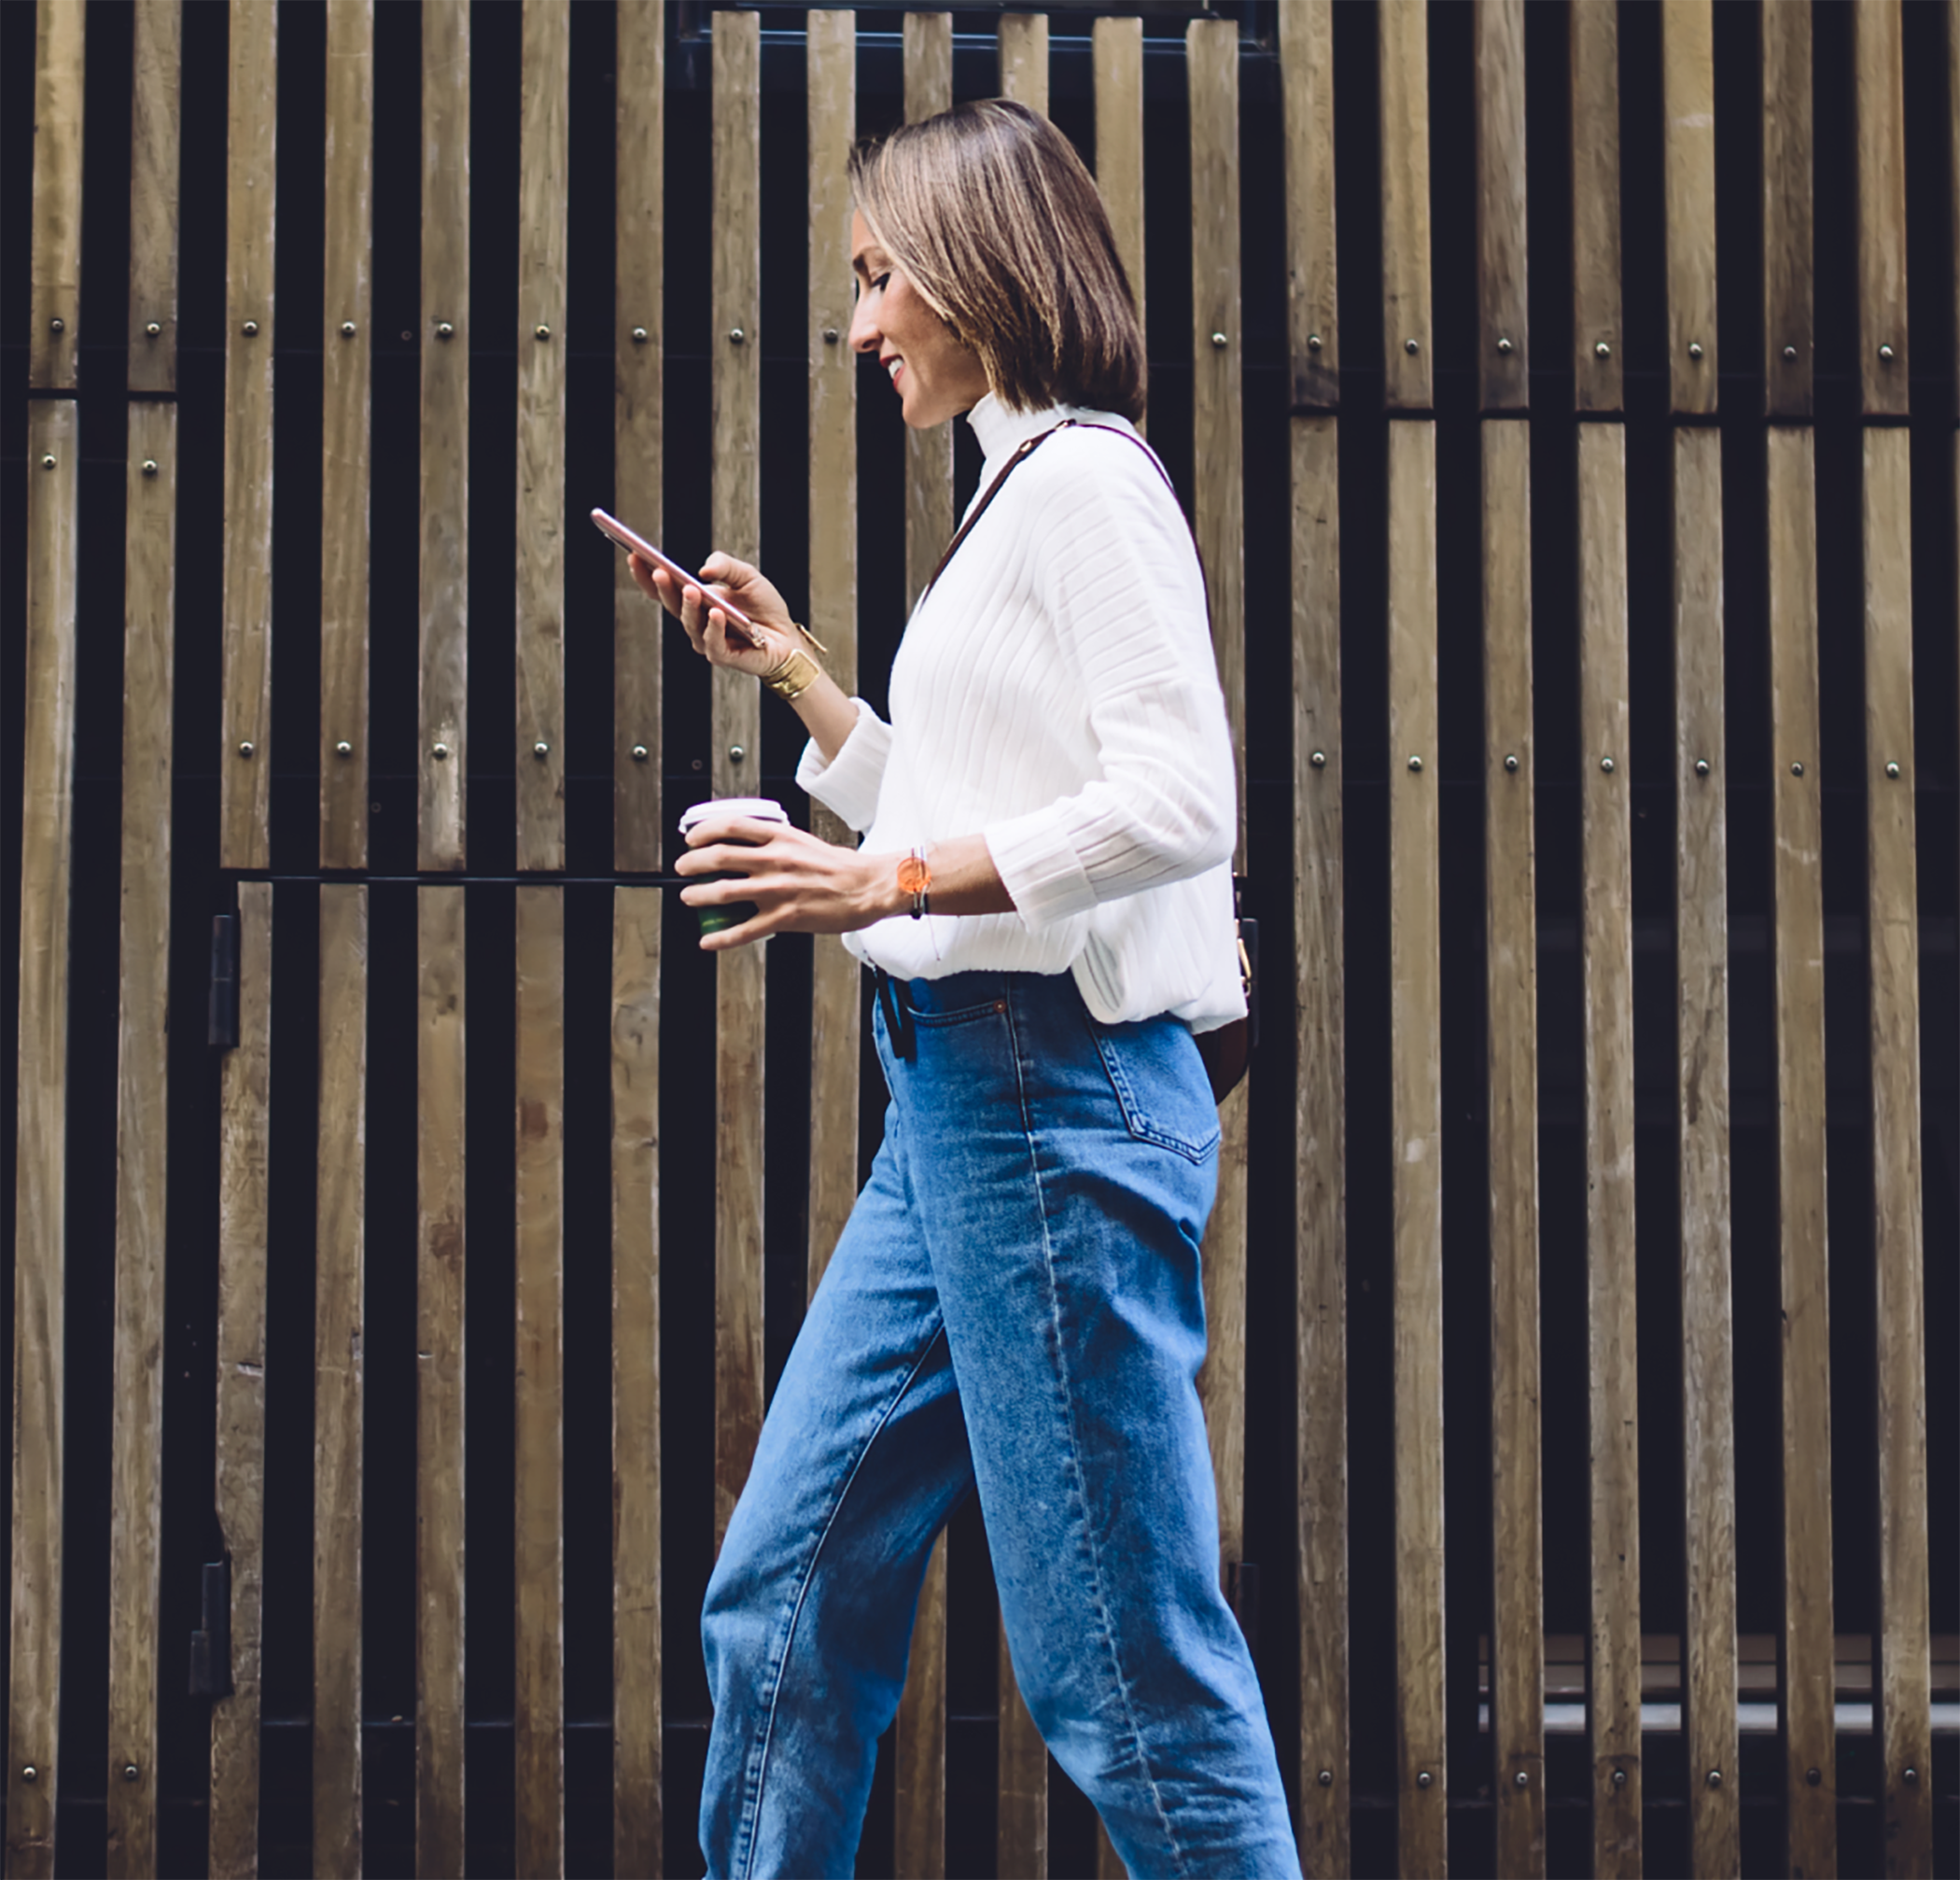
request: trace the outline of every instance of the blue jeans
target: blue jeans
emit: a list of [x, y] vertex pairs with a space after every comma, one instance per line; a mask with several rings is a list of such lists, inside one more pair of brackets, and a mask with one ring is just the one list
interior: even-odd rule
[[1297, 1875], [1298, 1859], [1253, 1665], [1220, 1588], [1215, 1489], [1195, 1380], [1206, 1347], [1198, 1247], [1216, 1186], [1217, 1115], [1191, 1033], [1172, 1017], [1107, 1028], [1091, 1019], [1070, 975], [971, 973], [909, 985], [911, 1055], [901, 1057], [880, 1009], [877, 1040], [891, 1095], [883, 1146], [787, 1362], [707, 1595], [702, 1630], [715, 1712], [702, 1806], [701, 1841], [711, 1875], [850, 1875], [881, 1734], [897, 1713], [921, 1583], [934, 1538], [970, 1490], [977, 1487], [1015, 1673], [1033, 1719], [1057, 1761], [1095, 1804], [1132, 1874]]

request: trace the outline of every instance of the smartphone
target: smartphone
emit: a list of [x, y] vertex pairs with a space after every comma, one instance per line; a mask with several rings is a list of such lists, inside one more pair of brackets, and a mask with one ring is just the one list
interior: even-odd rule
[[731, 637], [752, 647], [761, 644], [755, 625], [736, 606], [721, 595], [710, 593], [710, 584], [671, 558], [602, 509], [595, 508], [590, 512], [593, 523], [621, 548], [637, 554], [681, 582], [697, 587], [710, 594], [711, 604], [724, 614], [734, 629]]

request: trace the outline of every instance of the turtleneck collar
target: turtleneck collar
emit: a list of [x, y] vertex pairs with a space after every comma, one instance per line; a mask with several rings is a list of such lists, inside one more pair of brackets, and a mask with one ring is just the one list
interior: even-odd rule
[[1082, 414], [1074, 406], [1052, 406], [1036, 411], [1017, 412], [1009, 410], [994, 392], [989, 391], [965, 415], [979, 442], [990, 470], [1029, 438], [1052, 428], [1064, 417]]

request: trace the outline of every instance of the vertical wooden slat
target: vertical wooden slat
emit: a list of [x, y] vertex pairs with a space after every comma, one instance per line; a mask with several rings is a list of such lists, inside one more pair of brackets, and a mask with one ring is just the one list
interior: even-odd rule
[[1295, 1193], [1298, 1227], [1296, 1284], [1299, 1476], [1298, 1517], [1301, 1709], [1299, 1841], [1309, 1872], [1345, 1873], [1351, 1868], [1349, 1570], [1346, 1320], [1344, 901], [1337, 424], [1331, 414], [1294, 419], [1292, 445], [1295, 803], [1295, 1001], [1297, 1065]]
[[467, 1247], [465, 1201], [466, 1041], [465, 985], [466, 897], [461, 888], [417, 890], [417, 1074], [416, 1714], [415, 1859], [418, 1874], [460, 1876], [464, 1867], [465, 1521]]
[[515, 1871], [521, 1877], [562, 1875], [565, 1870], [563, 1724], [563, 1151], [565, 971], [564, 890], [553, 885], [520, 885], [515, 891], [516, 1028], [515, 1085], [515, 1416], [516, 1616], [514, 1742]]
[[176, 302], [178, 276], [181, 0], [137, 6], [133, 15], [128, 387], [132, 393], [171, 393], [176, 385]]
[[1813, 60], [1811, 10], [1806, 7], [1771, 5], [1761, 10], [1761, 146], [1764, 282], [1763, 335], [1768, 415], [1787, 418], [1809, 415], [1813, 409]]
[[1661, 0], [1663, 162], [1671, 407], [1675, 413], [1707, 414], [1716, 411], [1717, 365], [1715, 159], [1715, 95], [1712, 0]]
[[[665, 0], [642, 0], [616, 15], [614, 440], [614, 511], [643, 535], [660, 542], [663, 529], [665, 170]], [[638, 590], [624, 556], [614, 553], [614, 680], [613, 684], [614, 863], [623, 870], [658, 870], [665, 843], [662, 804], [662, 668], [667, 628], [663, 615]]]
[[1586, 424], [1577, 432], [1577, 577], [1581, 793], [1581, 949], [1585, 1112], [1589, 1441], [1589, 1626], [1588, 1639], [1588, 1721], [1591, 1767], [1592, 1866], [1600, 1880], [1636, 1880], [1642, 1870], [1642, 1693], [1632, 976], [1631, 827], [1629, 770], [1627, 485], [1624, 430], [1618, 424]]
[[470, 41], [469, 0], [427, 0], [421, 11], [422, 53], [420, 490], [419, 539], [418, 868], [460, 869], [466, 862], [467, 694], [469, 549], [469, 453]]
[[1621, 404], [1622, 365], [1620, 354], [1621, 292], [1617, 9], [1608, 5], [1579, 5], [1569, 9], [1568, 75], [1571, 137], [1575, 404], [1580, 412], [1617, 412]]
[[220, 1076], [217, 1311], [214, 1508], [230, 1566], [231, 1649], [229, 1693], [212, 1704], [208, 1861], [213, 1880], [248, 1880], [258, 1873], [264, 1503], [266, 1291], [269, 1246], [271, 1012], [273, 891], [269, 883], [244, 883], [238, 892], [238, 1045], [223, 1056]]
[[223, 615], [220, 864], [256, 869], [269, 863], [273, 375], [273, 265], [277, 41], [275, 0], [236, 0], [230, 20]]
[[75, 401], [52, 399], [29, 404], [26, 479], [26, 638], [23, 704], [13, 1390], [11, 1590], [7, 1793], [7, 1873], [44, 1880], [54, 1872], [62, 1619], [67, 1060], [72, 809], [75, 742], [78, 424]]
[[359, 868], [366, 864], [368, 801], [368, 619], [373, 184], [373, 0], [329, 0], [327, 14], [326, 259], [322, 347], [324, 409], [322, 461], [320, 769], [320, 860], [323, 867]]
[[1098, 187], [1109, 216], [1117, 251], [1134, 295], [1140, 327], [1145, 320], [1144, 111], [1141, 20], [1098, 18], [1091, 27], [1095, 137], [1095, 171]]
[[1394, 1488], [1396, 1573], [1396, 1693], [1399, 1868], [1406, 1877], [1447, 1873], [1445, 1722], [1441, 1213], [1439, 822], [1436, 791], [1436, 690], [1435, 435], [1428, 421], [1391, 421], [1388, 439], [1389, 946], [1391, 993], [1391, 1132], [1393, 1160]]
[[1475, 159], [1477, 167], [1476, 219], [1478, 263], [1478, 393], [1482, 411], [1522, 411], [1529, 406], [1524, 24], [1523, 0], [1480, 0], [1474, 12]]
[[1048, 107], [1049, 87], [1049, 33], [1046, 14], [1003, 13], [999, 29], [999, 76], [1001, 94], [1046, 116]]
[[1531, 586], [1530, 428], [1519, 419], [1486, 419], [1482, 428], [1485, 814], [1491, 1272], [1491, 1399], [1492, 1462], [1491, 1727], [1495, 1770], [1497, 1869], [1507, 1875], [1541, 1874], [1545, 1872], [1544, 1593], [1539, 1362], [1537, 1047]]
[[[846, 343], [854, 303], [849, 246], [852, 210], [846, 170], [856, 127], [855, 13], [813, 11], [808, 17], [810, 568], [808, 607], [819, 636], [830, 649], [822, 663], [847, 694], [858, 687], [857, 585], [856, 358]], [[861, 966], [839, 943], [819, 939], [813, 958], [811, 1088], [807, 1284], [813, 1294], [856, 1199], [860, 1114]], [[812, 828], [826, 840], [848, 845], [854, 838], [833, 813], [812, 802]]]
[[1887, 1875], [1924, 1876], [1933, 1872], [1925, 1293], [1914, 751], [1913, 748], [1910, 435], [1903, 428], [1868, 428], [1864, 438], [1865, 728], [1875, 1280], [1879, 1611], [1873, 1685], [1882, 1768], [1880, 1797]]
[[1301, 0], [1279, 12], [1278, 22], [1284, 122], [1291, 397], [1294, 409], [1335, 409], [1338, 402], [1338, 319], [1334, 167], [1335, 92], [1331, 0]]
[[1814, 443], [1809, 427], [1771, 427], [1766, 440], [1772, 926], [1776, 1040], [1776, 1099], [1782, 1349], [1783, 1623], [1780, 1646], [1786, 1867], [1794, 1874], [1821, 1875], [1837, 1870], [1828, 1294], [1826, 1195], [1825, 986], [1819, 738]]
[[1423, 411], [1432, 403], [1430, 187], [1426, 7], [1399, 3], [1380, 7], [1377, 15], [1379, 87], [1379, 143], [1382, 234], [1381, 256], [1385, 401], [1391, 411]]
[[[905, 589], [908, 613], [917, 601], [953, 531], [952, 430], [949, 425], [925, 430], [906, 429]], [[903, 105], [906, 121], [915, 122], [950, 108], [952, 102], [952, 21], [950, 14], [905, 14], [903, 27]]]
[[125, 579], [125, 642], [122, 768], [120, 970], [111, 1465], [106, 1865], [112, 1874], [153, 1873], [156, 1867], [157, 1738], [162, 1452], [162, 1373], [169, 1097], [167, 1031], [157, 1018], [169, 1008], [172, 727], [176, 461], [175, 404], [141, 401], [129, 407]]
[[564, 637], [565, 432], [567, 365], [567, 237], [568, 206], [569, 0], [524, 0], [518, 239], [516, 604], [516, 863], [520, 869], [560, 869], [564, 864]]
[[[947, 1536], [942, 1531], [930, 1557], [916, 1612], [911, 1656], [894, 1735], [894, 1873], [904, 1880], [942, 1880], [946, 1872], [945, 1811], [945, 1736], [947, 1587]], [[1041, 1754], [1045, 1777], [1045, 1753], [1014, 1686], [1003, 1634], [997, 1650], [1003, 1705], [1011, 1691], [1027, 1737], [1013, 1736], [1003, 1722], [1001, 1739], [1003, 1776], [1010, 1758], [1025, 1739]], [[1040, 1791], [1045, 1803], [1045, 1779]]]
[[[750, 562], [760, 560], [760, 26], [757, 15], [720, 13], [713, 23], [712, 453], [711, 529], [715, 547]], [[717, 961], [715, 1538], [718, 1546], [748, 1473], [763, 1415], [763, 1276], [764, 956], [761, 947], [727, 953]], [[711, 775], [715, 795], [747, 794], [758, 788], [760, 709], [757, 681], [738, 673], [718, 669], [713, 681]]]
[[368, 907], [364, 886], [324, 885], [319, 895], [319, 1024], [315, 1308], [313, 1641], [313, 1872], [349, 1880], [362, 1870], [362, 1609], [365, 1135]]
[[1851, 10], [1855, 74], [1854, 147], [1856, 176], [1858, 345], [1863, 411], [1902, 416], [1910, 411], [1902, 30], [1899, 0], [1863, 0]]
[[1686, 1590], [1683, 1688], [1693, 1872], [1701, 1876], [1732, 1874], [1740, 1869], [1738, 1751], [1734, 1404], [1730, 1269], [1729, 1001], [1725, 790], [1722, 495], [1720, 436], [1712, 428], [1682, 428], [1673, 434], [1673, 585], [1677, 807], [1675, 891], [1677, 1074], [1684, 1521]]
[[36, 15], [28, 384], [35, 390], [73, 389], [77, 382], [81, 254], [82, 176], [86, 10], [68, 0], [41, 0]]
[[664, 1872], [661, 1451], [659, 1205], [659, 994], [662, 890], [623, 887], [614, 890], [611, 1023], [614, 1574], [614, 1868], [621, 1874], [657, 1875]]

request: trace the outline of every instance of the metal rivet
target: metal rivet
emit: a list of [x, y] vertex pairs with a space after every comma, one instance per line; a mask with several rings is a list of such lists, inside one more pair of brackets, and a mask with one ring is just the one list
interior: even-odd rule
[[135, 1783], [139, 1778], [139, 1768], [134, 1762], [125, 1763], [122, 1772], [123, 1780], [128, 1783]]
[[534, 328], [534, 337], [539, 341], [548, 341], [551, 337], [551, 330], [549, 326], [541, 324]]
[[1902, 1776], [1905, 1783], [1909, 1785], [1916, 1785], [1919, 1778], [1919, 1772], [1915, 1766], [1908, 1766], [1902, 1772]]
[[1496, 350], [1500, 355], [1508, 356], [1514, 350], [1512, 342], [1508, 338], [1501, 336], [1496, 343]]
[[141, 466], [142, 473], [147, 477], [154, 477], [159, 473], [159, 468], [157, 462], [153, 459], [145, 459]]
[[1804, 765], [1799, 760], [1791, 764], [1791, 773], [1793, 777], [1801, 778], [1804, 773]]
[[1317, 769], [1324, 767], [1327, 761], [1325, 751], [1316, 750], [1310, 753], [1309, 761], [1310, 765]]
[[1693, 767], [1696, 775], [1704, 778], [1710, 775], [1712, 767], [1708, 760], [1702, 758], [1696, 760]]
[[242, 741], [238, 747], [238, 754], [241, 759], [250, 760], [255, 753], [255, 745], [249, 741]]
[[645, 344], [649, 338], [648, 329], [637, 326], [631, 330], [630, 337], [635, 344]]
[[1520, 1770], [1514, 1775], [1514, 1785], [1519, 1789], [1522, 1789], [1529, 1786], [1529, 1776], [1527, 1772]]
[[1797, 347], [1790, 345], [1786, 345], [1783, 348], [1782, 357], [1785, 362], [1795, 362], [1798, 357]]
[[31, 1784], [37, 1781], [39, 1772], [35, 1765], [30, 1764], [22, 1767], [21, 1772], [21, 1779], [25, 1782]]
[[1421, 772], [1423, 766], [1423, 761], [1420, 754], [1411, 754], [1407, 760], [1407, 768], [1412, 772]]
[[1309, 352], [1319, 353], [1323, 348], [1323, 339], [1318, 333], [1309, 335], [1307, 343]]
[[1593, 349], [1596, 358], [1606, 361], [1611, 356], [1611, 347], [1604, 340], [1596, 343]]
[[1332, 1787], [1334, 1780], [1334, 1775], [1332, 1771], [1328, 1769], [1323, 1769], [1319, 1772], [1318, 1778], [1319, 1786], [1325, 1788]]
[[1411, 338], [1405, 342], [1405, 352], [1412, 357], [1420, 352], [1420, 343], [1415, 339]]
[[1626, 1785], [1628, 1779], [1626, 1770], [1617, 1767], [1612, 1773], [1612, 1785], [1617, 1789], [1623, 1789]]
[[1690, 359], [1698, 361], [1703, 358], [1703, 348], [1699, 342], [1690, 342], [1687, 351]]
[[1516, 773], [1519, 767], [1519, 761], [1515, 754], [1506, 754], [1504, 760], [1504, 766], [1506, 771]]
[[550, 749], [549, 744], [545, 741], [539, 740], [534, 743], [533, 750], [534, 758], [539, 761], [543, 761], [548, 757]]
[[1601, 759], [1600, 767], [1603, 773], [1610, 775], [1615, 771], [1615, 760], [1610, 756], [1605, 756]]
[[1712, 1769], [1707, 1772], [1706, 1784], [1712, 1789], [1720, 1788], [1723, 1783], [1723, 1775], [1719, 1769]]
[[161, 336], [162, 330], [161, 323], [154, 321], [147, 323], [146, 331], [147, 336], [153, 339]]
[[743, 746], [738, 744], [728, 747], [728, 757], [732, 763], [738, 764], [744, 761], [747, 753]]
[[1432, 1786], [1433, 1778], [1431, 1773], [1425, 1770], [1419, 1773], [1416, 1779], [1418, 1788], [1421, 1789], [1427, 1789]]
[[1896, 762], [1888, 762], [1884, 767], [1886, 778], [1897, 780], [1901, 775], [1901, 766]]
[[246, 320], [242, 325], [241, 331], [246, 337], [255, 337], [259, 331], [259, 324], [252, 320]]
[[1213, 331], [1210, 338], [1214, 348], [1223, 349], [1227, 345], [1227, 336], [1222, 331]]
[[447, 744], [438, 742], [432, 748], [432, 756], [439, 761], [446, 760], [450, 755], [450, 749]]
[[340, 330], [341, 335], [344, 338], [350, 338], [356, 336], [357, 329], [355, 322], [347, 321], [342, 323]]
[[337, 743], [335, 747], [336, 755], [343, 759], [351, 757], [353, 751], [353, 747], [350, 741], [342, 740]]
[[1896, 357], [1894, 347], [1888, 344], [1882, 344], [1878, 349], [1878, 357], [1883, 362], [1891, 363]]
[[49, 319], [49, 330], [55, 334], [62, 334], [65, 330], [65, 321], [59, 316]]
[[50, 470], [56, 467], [57, 459], [52, 454], [42, 456], [41, 465], [44, 470]]
[[1806, 1770], [1805, 1779], [1808, 1786], [1816, 1787], [1821, 1785], [1822, 1776], [1820, 1768], [1816, 1766], [1812, 1766]]
[[827, 345], [834, 345], [838, 344], [840, 339], [839, 330], [833, 327], [823, 329], [822, 339]]
[[649, 757], [649, 748], [643, 744], [636, 744], [631, 749], [631, 755], [634, 761], [639, 763], [645, 763]]
[[435, 330], [438, 339], [447, 340], [453, 338], [455, 330], [453, 324], [447, 321], [439, 322]]
[[731, 344], [738, 345], [745, 344], [747, 336], [744, 329], [737, 327], [730, 330], [728, 336]]

